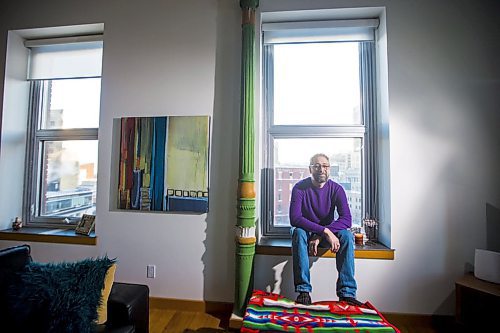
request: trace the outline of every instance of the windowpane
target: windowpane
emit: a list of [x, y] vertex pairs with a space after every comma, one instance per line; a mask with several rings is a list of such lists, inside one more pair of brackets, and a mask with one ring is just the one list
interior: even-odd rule
[[97, 128], [99, 121], [100, 99], [100, 92], [101, 78], [88, 78], [85, 79], [48, 80], [44, 82], [44, 89], [47, 102], [43, 106], [41, 121], [41, 129], [48, 129], [92, 128]]
[[274, 85], [274, 125], [336, 125], [361, 124], [359, 63], [358, 42], [346, 42], [342, 43], [315, 43], [293, 44], [274, 44], [274, 71], [273, 75]]
[[97, 166], [97, 140], [69, 140], [67, 141], [46, 141], [42, 143], [42, 178], [41, 176], [42, 191], [38, 191], [40, 195], [39, 201], [40, 207], [38, 216], [52, 216], [77, 217], [83, 214], [95, 214]]
[[29, 66], [31, 87], [30, 104], [31, 105], [28, 136], [27, 165], [32, 167], [31, 172], [26, 174], [25, 187], [24, 215], [27, 224], [51, 225], [77, 222], [82, 214], [96, 214], [96, 193], [98, 134], [100, 106], [101, 86], [100, 72], [102, 60], [102, 45], [101, 36], [79, 36], [78, 41], [67, 44], [56, 36], [47, 40], [30, 41], [24, 45], [30, 48]]
[[[326, 154], [331, 160], [330, 178], [342, 185], [345, 190], [351, 210], [353, 225], [360, 225], [362, 214], [362, 182], [361, 178], [362, 164], [362, 139], [358, 138], [302, 138], [298, 139], [274, 139], [274, 194], [272, 200], [274, 207], [274, 217], [273, 224], [277, 227], [290, 226], [288, 213], [292, 188], [296, 182], [310, 175], [308, 166], [311, 156], [319, 152]], [[281, 175], [290, 175], [285, 178]], [[278, 205], [282, 208], [280, 213]]]

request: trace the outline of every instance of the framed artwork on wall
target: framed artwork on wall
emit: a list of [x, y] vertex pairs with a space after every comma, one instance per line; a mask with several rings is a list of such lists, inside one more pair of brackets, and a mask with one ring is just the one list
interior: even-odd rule
[[118, 192], [118, 208], [129, 210], [204, 213], [208, 212], [209, 132], [210, 121], [209, 116], [167, 116], [163, 117], [133, 117], [121, 118], [120, 152]]

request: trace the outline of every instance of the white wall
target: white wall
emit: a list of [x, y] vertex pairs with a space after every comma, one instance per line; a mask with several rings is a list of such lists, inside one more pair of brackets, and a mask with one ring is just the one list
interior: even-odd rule
[[[99, 154], [97, 230], [99, 239], [97, 247], [32, 243], [34, 258], [41, 261], [72, 259], [106, 253], [119, 259], [117, 280], [149, 284], [152, 296], [184, 299], [232, 301], [234, 272], [233, 226], [236, 222], [236, 195], [238, 170], [240, 57], [240, 13], [237, 0], [146, 1], [91, 0], [86, 2], [53, 0], [50, 4], [27, 0], [22, 2], [3, 2], [0, 6], [0, 68], [3, 68], [7, 30], [103, 22], [105, 26]], [[260, 7], [261, 11], [359, 6], [386, 6], [389, 96], [392, 245], [396, 250], [395, 261], [356, 260], [360, 299], [369, 300], [383, 311], [419, 313], [452, 313], [454, 281], [473, 260], [474, 249], [486, 245], [486, 203], [500, 209], [499, 146], [500, 71], [497, 54], [500, 50], [500, 10], [493, 1], [405, 1], [263, 0]], [[116, 172], [112, 168], [112, 120], [125, 116], [149, 116], [166, 114], [181, 115], [212, 114], [213, 131], [210, 176], [210, 212], [204, 215], [154, 214], [119, 212], [109, 208], [111, 189]], [[281, 291], [285, 295], [294, 297], [291, 282], [291, 264], [288, 257], [256, 256], [255, 287]], [[312, 266], [313, 300], [334, 299], [335, 268], [333, 259], [319, 259]], [[157, 279], [145, 279], [146, 264], [157, 264]], [[5, 197], [10, 189], [3, 186], [10, 175], [0, 174], [0, 197]], [[16, 243], [2, 240], [0, 249]], [[8, 228], [10, 221], [2, 219], [0, 227]], [[0, 212], [10, 208], [0, 201]], [[5, 158], [2, 141], [0, 159]]]
[[21, 216], [20, 211], [22, 210], [23, 194], [23, 188], [19, 185], [19, 179], [23, 177], [24, 170], [27, 128], [27, 116], [29, 85], [26, 80], [26, 65], [28, 58], [28, 52], [22, 45], [22, 39], [14, 33], [9, 33], [8, 45], [9, 53], [4, 59], [11, 65], [5, 72], [5, 79], [0, 81], [4, 81], [5, 90], [4, 88], [3, 110], [11, 110], [11, 112], [5, 112], [0, 119], [0, 172], [1, 186], [4, 190], [0, 190], [0, 221], [8, 223], [17, 216]]

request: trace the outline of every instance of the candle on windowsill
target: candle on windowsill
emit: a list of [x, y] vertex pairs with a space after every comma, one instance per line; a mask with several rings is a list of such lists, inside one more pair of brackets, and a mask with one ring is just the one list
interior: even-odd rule
[[354, 234], [355, 238], [355, 244], [358, 245], [364, 245], [363, 238], [364, 238], [362, 233], [356, 233]]

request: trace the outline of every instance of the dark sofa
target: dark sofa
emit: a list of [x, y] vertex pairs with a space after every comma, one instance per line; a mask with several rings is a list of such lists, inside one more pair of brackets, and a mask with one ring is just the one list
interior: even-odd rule
[[[108, 319], [106, 324], [96, 326], [96, 332], [131, 333], [148, 333], [149, 329], [149, 288], [145, 285], [133, 284], [114, 282], [111, 291], [108, 301], [107, 306]], [[9, 313], [7, 293], [10, 285], [15, 282], [16, 277], [16, 273], [20, 272], [25, 266], [32, 261], [30, 249], [30, 245], [23, 245], [0, 250], [0, 314], [3, 324], [7, 323]], [[15, 331], [15, 327], [11, 328]]]

